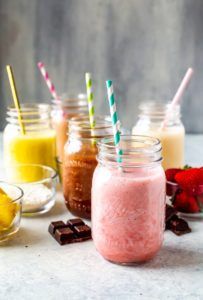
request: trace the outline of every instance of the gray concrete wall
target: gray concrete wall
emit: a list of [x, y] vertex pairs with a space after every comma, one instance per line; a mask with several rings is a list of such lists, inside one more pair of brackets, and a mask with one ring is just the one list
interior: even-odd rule
[[110, 78], [114, 80], [115, 89], [119, 112], [124, 126], [130, 127], [136, 120], [138, 103], [143, 100], [154, 99], [167, 101], [172, 98], [186, 70], [190, 66], [194, 67], [195, 73], [192, 82], [185, 94], [182, 109], [184, 123], [188, 132], [203, 132], [203, 29], [203, 0], [197, 0], [39, 0], [0, 0], [0, 98], [1, 104], [0, 117], [0, 127], [3, 127], [5, 115], [5, 107], [11, 103], [11, 98], [5, 68], [6, 63], [13, 65], [20, 96], [23, 102], [49, 100], [50, 96], [36, 66], [37, 61], [41, 60], [45, 62], [58, 90], [62, 91], [75, 90], [85, 90], [84, 75], [85, 71], [93, 72], [94, 82], [95, 100], [98, 112], [108, 112], [108, 105], [106, 99], [105, 79]]

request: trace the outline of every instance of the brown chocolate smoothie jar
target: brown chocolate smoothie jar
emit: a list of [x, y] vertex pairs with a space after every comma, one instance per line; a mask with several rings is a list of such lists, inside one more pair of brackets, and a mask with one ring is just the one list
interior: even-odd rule
[[94, 171], [97, 165], [96, 157], [98, 152], [97, 141], [105, 137], [112, 136], [112, 129], [110, 117], [100, 116], [96, 117], [96, 125], [94, 129], [91, 129], [89, 123], [89, 118], [85, 116], [83, 117], [76, 117], [69, 120], [69, 126], [68, 139], [64, 147], [63, 166], [63, 192], [65, 200], [65, 203], [70, 212], [77, 216], [89, 219], [91, 218], [91, 195], [92, 179]]

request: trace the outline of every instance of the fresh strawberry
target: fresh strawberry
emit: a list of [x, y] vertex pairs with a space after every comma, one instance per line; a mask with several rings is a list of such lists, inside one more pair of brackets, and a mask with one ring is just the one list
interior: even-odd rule
[[199, 168], [198, 174], [199, 176], [198, 184], [201, 185], [203, 185], [203, 168]]
[[196, 213], [200, 211], [200, 209], [198, 205], [195, 197], [187, 194], [185, 191], [180, 191], [180, 192], [176, 194], [173, 203], [173, 205], [175, 209], [181, 212], [190, 213]]
[[178, 173], [183, 171], [183, 170], [176, 168], [170, 168], [172, 169], [167, 169], [165, 172], [166, 177], [167, 181], [176, 182], [175, 179], [175, 175]]
[[182, 189], [191, 195], [198, 195], [199, 185], [203, 184], [203, 169], [199, 168], [191, 168], [189, 169], [181, 171], [183, 172], [178, 172], [175, 176], [175, 180], [179, 185], [181, 188]]

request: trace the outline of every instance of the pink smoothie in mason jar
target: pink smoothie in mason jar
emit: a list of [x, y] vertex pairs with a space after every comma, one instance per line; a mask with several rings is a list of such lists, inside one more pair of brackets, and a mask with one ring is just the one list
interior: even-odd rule
[[112, 141], [107, 139], [99, 144], [98, 165], [93, 176], [92, 199], [92, 227], [94, 244], [99, 253], [106, 259], [113, 262], [124, 264], [128, 264], [147, 261], [153, 257], [159, 250], [162, 244], [164, 228], [165, 200], [165, 175], [161, 165], [161, 146], [158, 140], [154, 138], [138, 136], [123, 136], [121, 145], [123, 149], [122, 163], [119, 167]]

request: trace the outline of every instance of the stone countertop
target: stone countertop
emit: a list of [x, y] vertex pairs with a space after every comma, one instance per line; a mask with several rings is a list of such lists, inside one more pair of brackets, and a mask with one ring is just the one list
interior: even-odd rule
[[[62, 194], [58, 192], [56, 206], [49, 213], [39, 217], [22, 219], [20, 230], [12, 240], [0, 246], [0, 300], [39, 299], [59, 300], [68, 299], [131, 299], [149, 299], [198, 300], [203, 299], [203, 224], [202, 220], [190, 221], [192, 233], [179, 237], [170, 232], [165, 232], [164, 245], [158, 255], [151, 261], [142, 265], [130, 267], [119, 266], [106, 261], [96, 252], [92, 241], [63, 246], [59, 246], [53, 238], [48, 234], [47, 229], [51, 220], [66, 220], [71, 217], [64, 206]], [[186, 139], [186, 163], [203, 164], [203, 135], [188, 135]]]

